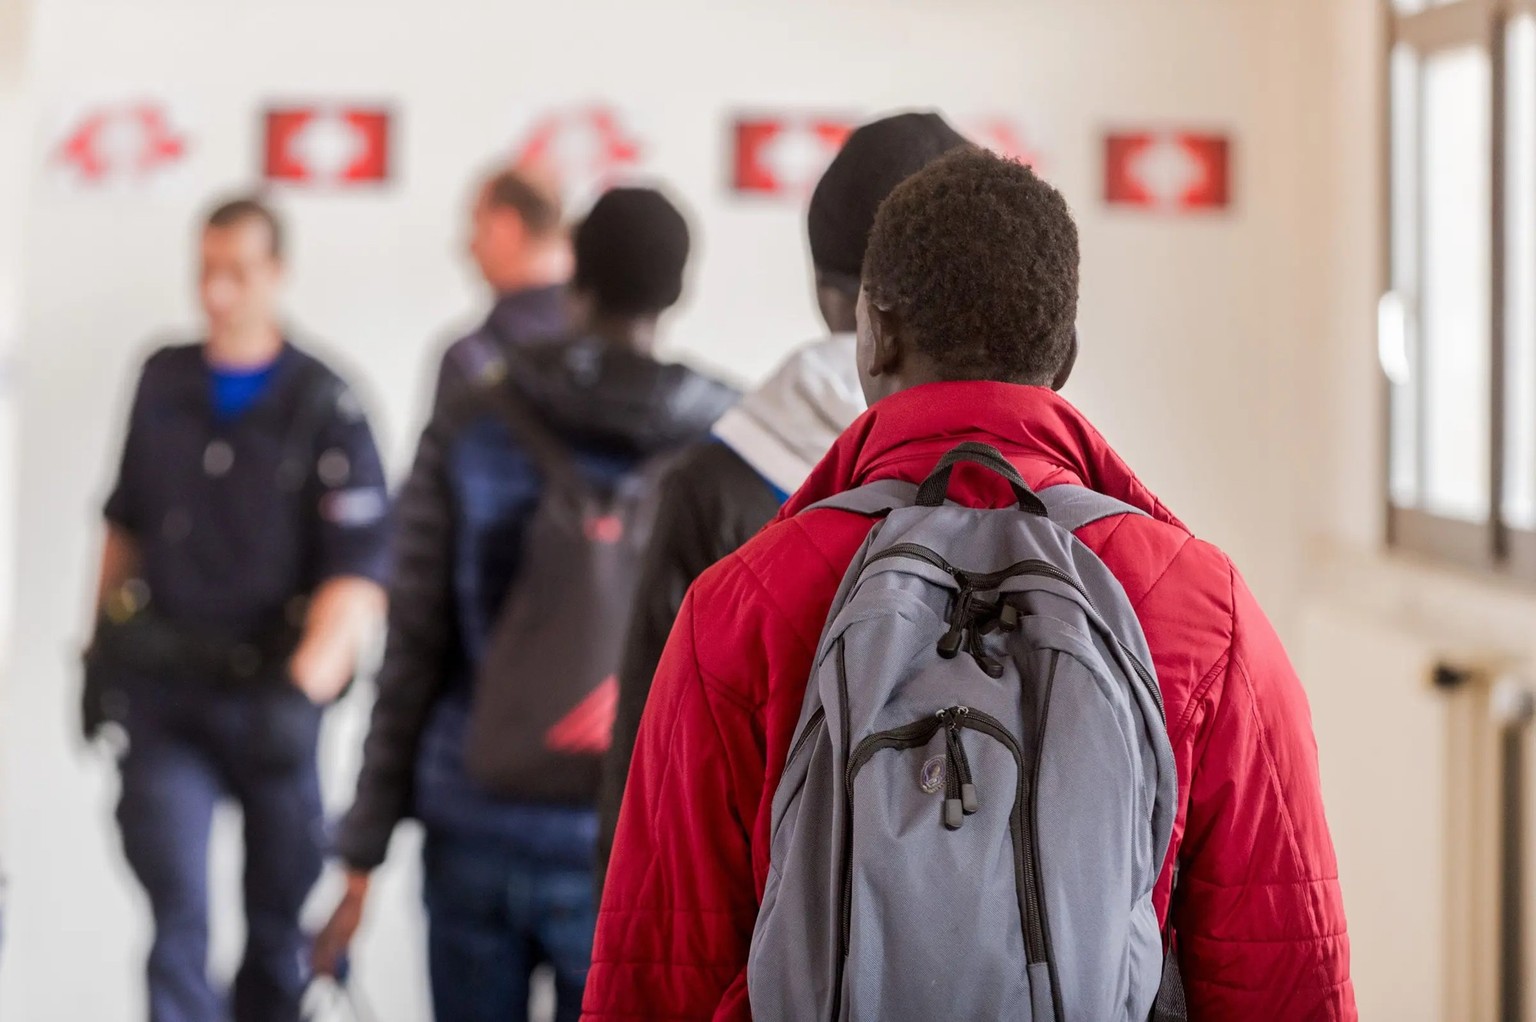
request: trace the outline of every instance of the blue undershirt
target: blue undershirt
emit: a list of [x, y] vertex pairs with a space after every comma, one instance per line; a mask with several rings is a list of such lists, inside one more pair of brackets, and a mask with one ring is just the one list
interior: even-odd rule
[[255, 369], [233, 369], [210, 367], [214, 413], [219, 420], [228, 421], [238, 417], [260, 398], [272, 380], [277, 364], [275, 360], [265, 366]]

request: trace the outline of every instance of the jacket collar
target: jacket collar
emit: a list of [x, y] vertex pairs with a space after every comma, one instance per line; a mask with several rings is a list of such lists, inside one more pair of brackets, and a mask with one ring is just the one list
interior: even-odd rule
[[[909, 389], [878, 402], [848, 428], [781, 512], [780, 518], [788, 518], [816, 502], [877, 479], [892, 478], [920, 481], [944, 452], [964, 441], [979, 441], [999, 448], [1035, 488], [1062, 483], [1079, 484], [1125, 502], [1162, 521], [1184, 528], [1181, 522], [1159, 501], [1076, 408], [1049, 389], [992, 382], [970, 381], [929, 384]], [[1001, 504], [1009, 491], [999, 482], [993, 494]]]
[[495, 337], [510, 339], [517, 343], [551, 337], [564, 333], [568, 328], [568, 313], [563, 286], [556, 285], [509, 292], [499, 296], [488, 317], [484, 329]]

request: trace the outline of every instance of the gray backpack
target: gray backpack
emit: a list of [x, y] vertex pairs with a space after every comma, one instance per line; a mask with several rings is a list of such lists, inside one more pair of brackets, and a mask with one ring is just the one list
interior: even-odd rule
[[[1150, 654], [1131, 604], [1108, 569], [1072, 532], [1093, 521], [1140, 511], [1080, 487], [1054, 487], [1035, 495], [996, 449], [969, 442], [948, 453], [921, 487], [893, 481], [876, 482], [815, 506], [882, 517], [849, 568], [820, 641], [801, 719], [771, 811], [771, 867], [751, 947], [747, 988], [756, 1022], [1122, 1022], [1146, 1022], [1159, 1000], [1165, 952], [1151, 897], [1169, 845], [1177, 797], [1175, 767]], [[946, 502], [950, 474], [961, 461], [979, 464], [1009, 479], [1019, 499], [1016, 507], [977, 510]]]

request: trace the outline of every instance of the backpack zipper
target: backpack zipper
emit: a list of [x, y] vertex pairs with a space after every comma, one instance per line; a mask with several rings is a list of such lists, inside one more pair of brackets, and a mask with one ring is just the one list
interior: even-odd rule
[[1029, 964], [1036, 964], [1049, 959], [1044, 922], [1043, 900], [1040, 889], [1034, 837], [1033, 778], [1025, 772], [1024, 756], [1017, 739], [994, 717], [973, 708], [962, 714], [960, 726], [986, 733], [1004, 745], [1014, 757], [1019, 772], [1015, 805], [1009, 820], [1016, 851], [1016, 874], [1019, 888], [1021, 920], [1024, 924]]
[[[1040, 786], [1040, 770], [1043, 757], [1044, 736], [1049, 717], [1052, 693], [1061, 655], [1060, 650], [1053, 650], [1051, 662], [1048, 669], [1036, 734], [1033, 766], [1031, 776], [1030, 789], [1032, 793], [1038, 791]], [[1039, 907], [1040, 934], [1053, 996], [1053, 1003], [1057, 1018], [1057, 1022], [1061, 1022], [1062, 1009], [1059, 998], [1054, 993], [1061, 989], [1054, 957], [1051, 953], [1049, 929], [1043, 907], [1043, 893], [1037, 884], [1035, 894]], [[1032, 856], [1035, 861], [1040, 859], [1037, 808], [1031, 797], [1027, 818]]]
[[845, 772], [845, 798], [844, 811], [845, 831], [842, 852], [841, 946], [833, 989], [841, 993], [844, 967], [851, 940], [853, 783], [860, 769], [876, 753], [885, 749], [907, 749], [926, 745], [944, 724], [946, 710], [904, 726], [869, 736], [850, 754]]
[[[1049, 943], [1036, 857], [1032, 775], [1026, 773], [1022, 749], [1016, 739], [997, 718], [973, 708], [956, 705], [904, 726], [869, 736], [850, 755], [845, 777], [845, 818], [851, 823], [853, 808], [853, 785], [859, 771], [880, 751], [925, 746], [941, 728], [950, 728], [953, 737], [945, 740], [958, 743], [958, 732], [967, 729], [983, 732], [1001, 743], [1013, 757], [1018, 771], [1015, 798], [1009, 821], [1015, 856], [1015, 875], [1021, 924], [1024, 930], [1028, 964], [1050, 963]], [[842, 946], [833, 989], [841, 996], [844, 964], [851, 943], [852, 842], [846, 842], [843, 851]], [[973, 783], [958, 780], [956, 774], [970, 779], [970, 768], [962, 747], [959, 753], [963, 766], [956, 771], [952, 744], [950, 784], [959, 784], [959, 795], [949, 795], [955, 788], [947, 788], [947, 802], [954, 797], [964, 818], [966, 800], [965, 787], [971, 787], [972, 804], [979, 808]], [[952, 814], [946, 803], [944, 823], [948, 827]], [[1050, 672], [1054, 675], [1055, 659]]]
[[[833, 988], [835, 1000], [834, 1022], [839, 1022], [841, 1015], [841, 1000], [851, 928], [852, 848], [852, 787], [846, 785], [842, 842], [843, 876], [841, 924], [842, 934], [841, 953], [837, 956]], [[841, 715], [841, 731], [843, 755], [850, 756], [850, 735], [848, 679], [844, 640], [839, 636], [837, 662], [839, 706]], [[845, 773], [845, 784], [851, 776]]]
[[786, 759], [786, 770], [806, 745], [817, 727], [825, 720], [825, 706], [818, 706], [806, 723], [800, 734], [797, 738]]
[[[927, 563], [948, 573], [963, 591], [975, 592], [995, 589], [1011, 578], [1027, 575], [1046, 577], [1068, 585], [1081, 595], [1088, 606], [1097, 614], [1098, 610], [1085, 588], [1072, 576], [1046, 561], [1028, 558], [999, 571], [988, 573], [973, 573], [955, 567], [940, 555], [920, 544], [900, 543], [890, 547], [866, 561], [863, 570], [881, 560], [893, 558], [913, 559]], [[1114, 637], [1118, 646], [1132, 665], [1139, 680], [1153, 700], [1165, 729], [1167, 724], [1164, 703], [1160, 688], [1150, 671], [1118, 638]]]

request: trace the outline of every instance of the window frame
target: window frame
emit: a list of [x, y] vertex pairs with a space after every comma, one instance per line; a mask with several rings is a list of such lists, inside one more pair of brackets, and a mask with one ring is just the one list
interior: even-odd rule
[[[1382, 0], [1385, 46], [1379, 71], [1383, 102], [1379, 141], [1384, 183], [1381, 200], [1380, 293], [1394, 292], [1394, 197], [1399, 169], [1394, 162], [1394, 116], [1393, 53], [1405, 44], [1420, 63], [1451, 50], [1473, 47], [1487, 55], [1489, 71], [1489, 273], [1488, 450], [1488, 513], [1485, 521], [1471, 521], [1435, 514], [1421, 507], [1398, 505], [1392, 494], [1393, 408], [1396, 400], [1391, 383], [1382, 374], [1385, 533], [1388, 546], [1479, 571], [1506, 574], [1536, 583], [1536, 529], [1517, 529], [1508, 523], [1505, 510], [1508, 328], [1507, 320], [1508, 226], [1508, 77], [1506, 67], [1509, 24], [1520, 15], [1536, 16], [1536, 0], [1455, 0], [1408, 13], [1399, 12], [1393, 0]], [[1420, 487], [1425, 482], [1425, 374], [1416, 367], [1412, 378], [1417, 403], [1415, 453]], [[1423, 232], [1425, 191], [1422, 161], [1414, 169], [1415, 232]], [[1425, 106], [1422, 96], [1416, 106], [1416, 145], [1422, 145]], [[1424, 247], [1417, 238], [1413, 253], [1423, 281]], [[1412, 321], [1420, 321], [1422, 294], [1413, 295]]]

